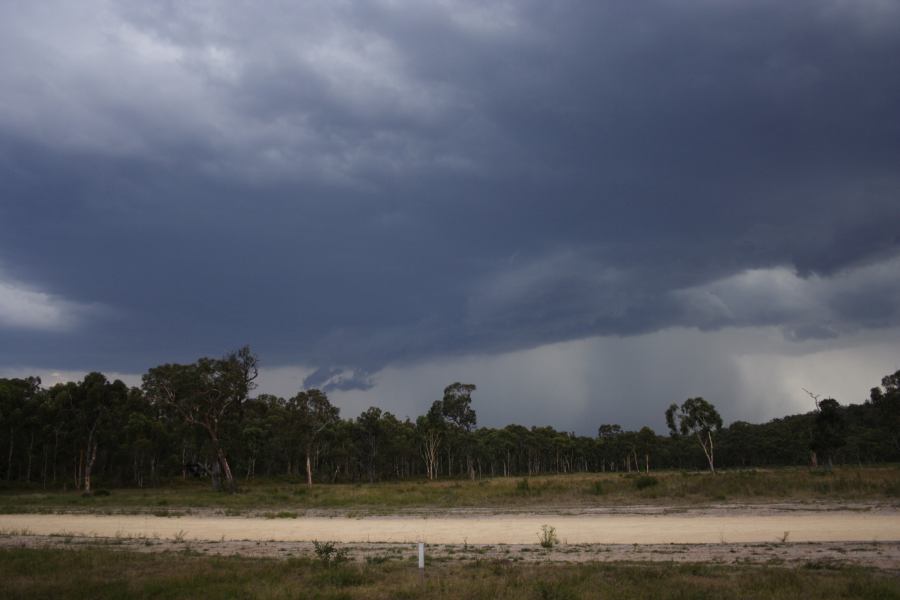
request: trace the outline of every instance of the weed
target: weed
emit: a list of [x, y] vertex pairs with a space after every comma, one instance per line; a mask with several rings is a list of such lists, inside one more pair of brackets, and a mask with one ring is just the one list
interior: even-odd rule
[[538, 534], [539, 543], [541, 547], [548, 549], [552, 548], [559, 543], [555, 528], [546, 524], [541, 526], [541, 530]]
[[335, 542], [329, 541], [318, 542], [317, 540], [313, 542], [315, 555], [323, 565], [328, 566], [348, 561], [349, 560], [346, 549], [337, 548]]

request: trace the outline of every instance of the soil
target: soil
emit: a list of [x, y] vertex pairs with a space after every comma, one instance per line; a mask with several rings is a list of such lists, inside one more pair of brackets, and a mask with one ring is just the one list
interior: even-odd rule
[[[414, 560], [416, 540], [428, 543], [429, 560], [594, 561], [643, 561], [786, 564], [826, 568], [833, 565], [854, 564], [900, 571], [900, 511], [890, 506], [801, 506], [779, 505], [692, 509], [619, 510], [576, 514], [493, 514], [461, 510], [436, 516], [427, 514], [370, 517], [308, 516], [293, 518], [202, 516], [159, 517], [142, 515], [24, 514], [0, 515], [0, 547], [60, 547], [109, 546], [136, 551], [187, 551], [204, 554], [289, 557], [313, 555], [313, 539], [340, 542], [353, 560]], [[559, 543], [549, 550], [537, 544], [542, 525], [553, 526]]]

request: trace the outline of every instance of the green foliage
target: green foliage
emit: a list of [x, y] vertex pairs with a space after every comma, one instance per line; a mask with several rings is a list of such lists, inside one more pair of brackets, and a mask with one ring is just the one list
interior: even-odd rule
[[689, 436], [694, 437], [701, 448], [708, 462], [710, 471], [715, 473], [715, 465], [714, 454], [715, 450], [714, 439], [714, 434], [722, 428], [723, 423], [721, 417], [713, 405], [701, 397], [689, 398], [680, 406], [674, 403], [669, 406], [665, 413], [666, 422], [672, 436]]
[[[255, 356], [246, 348], [219, 359], [203, 358], [189, 364], [156, 366], [145, 375], [143, 388], [131, 388], [93, 372], [80, 381], [42, 388], [39, 379], [0, 379], [0, 503], [15, 511], [42, 504], [92, 509], [126, 505], [151, 505], [157, 500], [184, 500], [159, 494], [165, 489], [190, 490], [190, 503], [236, 510], [313, 507], [404, 506], [469, 506], [487, 500], [498, 504], [527, 505], [540, 502], [585, 503], [590, 495], [610, 502], [629, 497], [634, 483], [612, 483], [606, 475], [668, 470], [771, 468], [775, 466], [808, 466], [812, 448], [823, 465], [867, 465], [900, 461], [900, 371], [884, 378], [865, 404], [845, 405], [823, 400], [819, 410], [756, 424], [736, 422], [725, 428], [713, 406], [701, 398], [690, 398], [666, 411], [672, 436], [660, 436], [648, 427], [630, 431], [616, 424], [600, 424], [596, 436], [577, 435], [547, 426], [526, 427], [514, 424], [501, 428], [476, 427], [472, 384], [452, 383], [424, 416], [402, 420], [374, 405], [354, 419], [344, 419], [322, 390], [302, 390], [287, 399], [271, 395], [249, 396], [255, 374]], [[885, 481], [872, 488], [849, 481], [813, 487], [804, 476], [796, 487], [778, 481], [773, 488], [732, 480], [724, 490], [706, 481], [703, 492], [662, 483], [641, 495], [640, 499], [741, 498], [773, 495], [778, 488], [796, 494], [897, 496], [895, 484]], [[232, 473], [232, 483], [222, 487], [255, 491], [219, 501], [194, 492], [196, 483], [227, 479], [225, 464]], [[84, 485], [88, 463], [96, 486], [116, 490], [112, 499], [94, 494], [39, 497]], [[576, 488], [547, 476], [562, 474], [585, 476]], [[317, 483], [360, 484], [346, 488], [305, 487], [309, 463], [309, 479]], [[459, 482], [468, 476], [480, 480], [478, 491]], [[140, 491], [153, 488], [154, 500], [139, 501]], [[377, 486], [397, 483], [397, 489]]]
[[847, 427], [846, 420], [838, 402], [833, 399], [829, 398], [817, 402], [817, 411], [815, 417], [810, 448], [826, 460], [828, 467], [832, 466], [835, 451], [846, 444], [846, 437]]
[[323, 565], [328, 566], [345, 562], [349, 560], [346, 549], [338, 548], [335, 542], [329, 541], [313, 541], [314, 551], [317, 558]]

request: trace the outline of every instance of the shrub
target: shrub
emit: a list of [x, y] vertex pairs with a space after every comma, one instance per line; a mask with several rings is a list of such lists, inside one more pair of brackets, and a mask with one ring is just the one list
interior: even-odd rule
[[348, 560], [347, 551], [344, 549], [337, 548], [335, 542], [327, 541], [321, 542], [313, 541], [314, 551], [317, 557], [325, 566], [345, 562]]
[[555, 528], [546, 524], [541, 526], [541, 531], [538, 535], [540, 547], [550, 549], [559, 543]]
[[657, 478], [650, 476], [643, 476], [636, 479], [635, 483], [635, 487], [639, 490], [641, 490], [658, 485], [659, 481]]
[[592, 483], [588, 490], [589, 493], [597, 496], [602, 495], [606, 493], [606, 491], [603, 486], [603, 482], [599, 480]]
[[526, 494], [530, 493], [530, 486], [529, 482], [527, 478], [523, 478], [517, 482], [516, 487], [516, 491], [522, 494]]

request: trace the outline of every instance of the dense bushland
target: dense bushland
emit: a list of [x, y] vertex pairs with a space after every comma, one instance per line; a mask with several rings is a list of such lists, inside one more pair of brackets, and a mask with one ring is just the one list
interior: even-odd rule
[[712, 468], [711, 445], [715, 441], [715, 466], [728, 469], [783, 465], [806, 466], [817, 458], [821, 465], [863, 465], [900, 460], [900, 371], [884, 378], [865, 403], [842, 406], [830, 399], [817, 402], [817, 410], [757, 424], [736, 422], [722, 428], [717, 413], [698, 426], [687, 411], [701, 399], [690, 399], [681, 407], [670, 407], [672, 435], [662, 437], [648, 427], [632, 432], [611, 424], [599, 424], [597, 437], [575, 435], [549, 426], [530, 428], [514, 424], [501, 428], [477, 427], [473, 401], [474, 385], [455, 383], [420, 418], [402, 420], [374, 406], [355, 418], [343, 419], [322, 390], [305, 390], [288, 399], [267, 395], [251, 396], [257, 360], [246, 348], [219, 359], [203, 358], [190, 365], [162, 365], [147, 372], [142, 388], [130, 388], [99, 373], [90, 373], [81, 381], [43, 387], [38, 378], [0, 379], [0, 467], [0, 477], [7, 487], [42, 487], [92, 490], [96, 485], [146, 487], [176, 478], [209, 477], [221, 488], [234, 489], [241, 481], [261, 476], [297, 476], [308, 482], [357, 482], [499, 476], [529, 477], [559, 473], [646, 472], [669, 468], [696, 469]]

